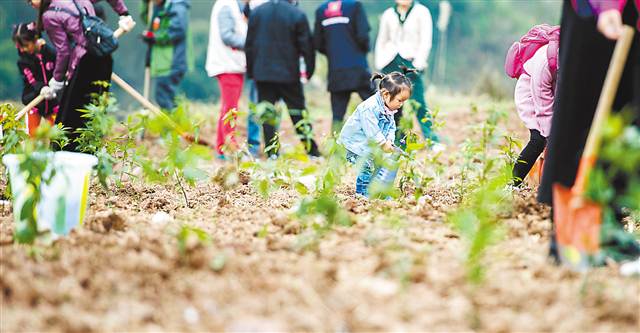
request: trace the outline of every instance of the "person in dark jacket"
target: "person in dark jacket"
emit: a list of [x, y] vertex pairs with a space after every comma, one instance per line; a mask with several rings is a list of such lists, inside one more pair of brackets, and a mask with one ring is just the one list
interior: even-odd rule
[[314, 35], [314, 46], [321, 53], [327, 56], [329, 65], [328, 80], [328, 89], [331, 94], [331, 103], [333, 115], [333, 130], [339, 132], [341, 127], [352, 92], [357, 92], [363, 101], [375, 93], [369, 79], [371, 75], [366, 57], [370, 49], [370, 41], [369, 36], [370, 28], [365, 11], [361, 2], [356, 0], [328, 0], [317, 8]]
[[[303, 142], [308, 153], [313, 156], [319, 156], [318, 148], [312, 136], [312, 129], [310, 123], [304, 121], [303, 113], [306, 108], [305, 100], [300, 73], [300, 56], [305, 61], [308, 79], [312, 77], [315, 67], [315, 55], [308, 21], [306, 15], [292, 3], [286, 0], [272, 0], [257, 7], [250, 15], [245, 50], [247, 61], [247, 75], [256, 81], [259, 101], [274, 103], [282, 98], [287, 106], [296, 131]], [[266, 153], [271, 156], [278, 154], [278, 143], [276, 135], [276, 124], [271, 121], [264, 121], [263, 128], [265, 142], [267, 146]]]
[[29, 111], [25, 118], [29, 135], [33, 136], [41, 121], [44, 117], [52, 126], [59, 107], [57, 97], [51, 88], [47, 86], [49, 81], [53, 76], [53, 71], [56, 59], [55, 51], [49, 46], [43, 43], [39, 38], [35, 23], [20, 23], [14, 29], [12, 38], [18, 50], [19, 58], [17, 63], [20, 73], [23, 78], [23, 84], [22, 100], [23, 104], [27, 104], [40, 95], [44, 96], [45, 100]]
[[[549, 143], [538, 198], [541, 203], [553, 204], [552, 186], [557, 183], [567, 187], [572, 187], [575, 181], [579, 163], [595, 112], [615, 45], [615, 41], [605, 37], [609, 30], [619, 30], [615, 26], [623, 23], [639, 28], [638, 13], [639, 0], [621, 1], [583, 0], [565, 0], [562, 16], [558, 81]], [[640, 126], [640, 34], [636, 33], [627, 61], [614, 104], [614, 112], [631, 104], [636, 126]], [[614, 184], [618, 196], [629, 183], [623, 180]], [[552, 237], [551, 255], [558, 259], [554, 241]], [[620, 209], [613, 207], [619, 220], [623, 217]], [[606, 4], [612, 8], [606, 9]]]

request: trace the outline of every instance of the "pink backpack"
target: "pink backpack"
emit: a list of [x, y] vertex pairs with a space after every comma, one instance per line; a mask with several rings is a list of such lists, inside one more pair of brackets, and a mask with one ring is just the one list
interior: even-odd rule
[[547, 52], [547, 57], [549, 64], [551, 73], [555, 76], [558, 66], [558, 54], [560, 34], [560, 26], [551, 26], [547, 24], [533, 26], [518, 42], [513, 43], [507, 53], [505, 64], [505, 71], [508, 76], [512, 78], [519, 78], [522, 74], [527, 72], [524, 69], [524, 65], [536, 52], [540, 48], [545, 45], [549, 45]]

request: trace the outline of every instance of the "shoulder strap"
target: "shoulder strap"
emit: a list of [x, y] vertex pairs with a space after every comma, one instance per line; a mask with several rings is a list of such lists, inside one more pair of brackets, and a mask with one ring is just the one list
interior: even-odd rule
[[53, 10], [51, 11], [63, 12], [68, 14], [74, 17], [78, 17], [82, 15], [77, 13], [73, 12], [70, 10], [65, 8], [57, 7], [51, 7], [46, 11]]
[[77, 3], [76, 0], [72, 0], [79, 13], [79, 16], [83, 17], [87, 14], [88, 14], [86, 9], [85, 8], [85, 13], [83, 13], [82, 9], [80, 7]]

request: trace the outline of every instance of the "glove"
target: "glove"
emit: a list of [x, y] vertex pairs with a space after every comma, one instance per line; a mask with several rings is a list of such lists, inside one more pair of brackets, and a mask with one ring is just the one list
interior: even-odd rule
[[40, 95], [44, 97], [46, 101], [47, 100], [51, 100], [56, 98], [57, 96], [56, 92], [50, 87], [48, 86], [44, 86], [40, 91]]
[[130, 15], [122, 15], [124, 16], [120, 16], [118, 24], [119, 28], [120, 28], [126, 32], [130, 31], [135, 27], [136, 23]]
[[60, 92], [64, 87], [64, 82], [60, 82], [58, 81], [54, 78], [52, 78], [49, 82], [48, 86], [56, 93]]
[[151, 31], [145, 30], [142, 35], [142, 38], [144, 42], [150, 44], [154, 44], [155, 42], [155, 34]]

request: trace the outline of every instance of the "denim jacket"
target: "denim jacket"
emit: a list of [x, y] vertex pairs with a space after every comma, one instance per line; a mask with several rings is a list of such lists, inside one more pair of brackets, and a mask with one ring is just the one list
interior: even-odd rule
[[393, 115], [385, 115], [383, 111], [385, 107], [382, 97], [378, 92], [360, 104], [346, 122], [342, 129], [337, 142], [342, 145], [348, 150], [360, 156], [367, 156], [370, 152], [369, 146], [372, 142], [381, 146], [387, 140], [394, 142], [395, 136], [396, 124]]

